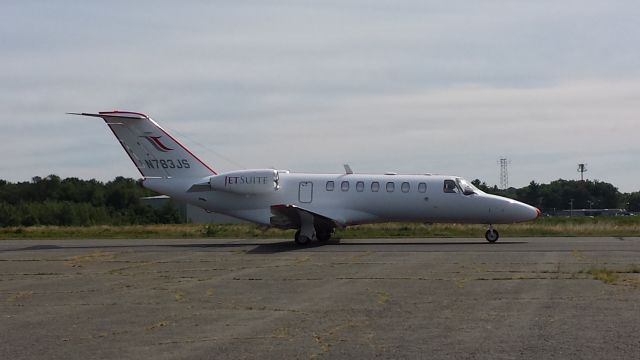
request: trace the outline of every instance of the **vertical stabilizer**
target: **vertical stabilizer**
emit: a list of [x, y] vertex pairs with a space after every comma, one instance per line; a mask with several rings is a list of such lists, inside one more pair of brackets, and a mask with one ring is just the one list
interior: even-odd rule
[[89, 113], [70, 113], [76, 115], [81, 115], [103, 118], [137, 168], [145, 178], [200, 178], [215, 175], [215, 171], [198, 158], [148, 116], [140, 113], [118, 111]]

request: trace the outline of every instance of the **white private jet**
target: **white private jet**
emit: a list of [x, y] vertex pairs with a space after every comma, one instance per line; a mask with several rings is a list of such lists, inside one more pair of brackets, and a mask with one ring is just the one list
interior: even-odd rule
[[294, 241], [302, 246], [316, 240], [324, 242], [330, 239], [336, 228], [359, 224], [389, 222], [460, 223], [488, 224], [485, 239], [492, 243], [498, 240], [499, 235], [492, 225], [533, 220], [541, 215], [537, 208], [511, 199], [484, 193], [462, 178], [454, 176], [424, 174], [420, 175], [400, 175], [389, 173], [382, 175], [356, 174], [346, 165], [344, 174], [310, 174], [271, 169], [241, 170], [218, 174], [144, 113], [112, 111], [95, 113], [73, 113], [69, 114], [103, 118], [142, 175], [142, 186], [175, 199], [201, 207], [207, 211], [224, 214], [258, 224], [285, 229], [297, 229]]

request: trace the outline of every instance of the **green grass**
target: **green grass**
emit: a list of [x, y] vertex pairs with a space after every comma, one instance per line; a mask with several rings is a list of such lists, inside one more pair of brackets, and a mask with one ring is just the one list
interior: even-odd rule
[[[562, 236], [566, 237], [591, 236], [608, 236], [621, 237], [640, 236], [640, 218], [632, 217], [618, 218], [544, 218], [528, 223], [501, 225], [495, 225], [502, 237]], [[388, 223], [386, 224], [365, 225], [352, 227], [339, 231], [339, 235], [344, 238], [400, 237], [481, 237], [487, 229], [486, 225], [438, 224], [429, 225], [424, 224]]]
[[604, 267], [600, 268], [591, 268], [582, 272], [590, 274], [594, 280], [599, 280], [606, 284], [613, 285], [621, 284], [630, 285], [636, 287], [640, 287], [640, 277], [636, 276], [640, 273], [640, 265], [635, 264], [630, 266], [622, 268], [614, 269]]
[[612, 270], [604, 268], [597, 269], [590, 269], [587, 273], [591, 274], [594, 280], [598, 280], [610, 285], [614, 285], [614, 284], [618, 283], [619, 277], [618, 273]]
[[116, 226], [103, 225], [99, 226], [77, 227], [42, 226], [10, 228], [0, 228], [0, 239], [126, 239], [133, 238], [137, 239], [160, 238], [172, 239], [177, 238], [204, 238], [208, 237], [217, 238], [284, 238], [293, 236], [293, 230], [286, 231], [251, 225], [226, 225], [176, 224], [160, 225], [138, 225]]
[[[246, 224], [236, 225], [221, 225], [179, 224], [177, 225], [147, 225], [68, 227], [45, 226], [0, 228], [0, 239], [78, 239], [165, 238], [293, 238], [293, 230], [282, 230]], [[502, 237], [561, 236], [575, 237], [580, 236], [606, 236], [623, 237], [640, 236], [640, 217], [603, 217], [601, 218], [543, 218], [533, 222], [518, 224], [496, 226]], [[483, 237], [486, 230], [486, 225], [399, 223], [378, 224], [355, 226], [337, 230], [336, 237], [348, 239], [367, 238], [400, 238]]]

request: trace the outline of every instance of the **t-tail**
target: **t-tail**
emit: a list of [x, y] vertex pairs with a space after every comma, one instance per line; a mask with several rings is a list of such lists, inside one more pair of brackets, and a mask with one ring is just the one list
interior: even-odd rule
[[69, 113], [76, 115], [80, 115], [103, 118], [142, 175], [146, 178], [201, 178], [216, 175], [216, 172], [196, 156], [148, 116], [140, 113], [119, 111], [109, 111], [111, 112], [87, 113]]

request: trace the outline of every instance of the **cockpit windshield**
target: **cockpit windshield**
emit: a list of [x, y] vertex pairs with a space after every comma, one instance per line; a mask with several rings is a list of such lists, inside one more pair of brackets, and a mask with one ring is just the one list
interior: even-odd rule
[[462, 191], [463, 195], [470, 195], [475, 194], [481, 192], [478, 189], [466, 180], [461, 178], [456, 178], [456, 182], [458, 186]]

